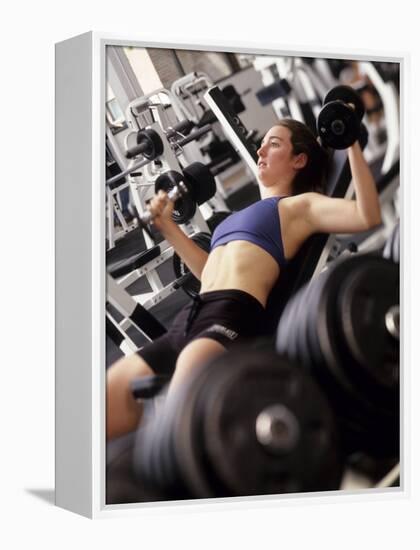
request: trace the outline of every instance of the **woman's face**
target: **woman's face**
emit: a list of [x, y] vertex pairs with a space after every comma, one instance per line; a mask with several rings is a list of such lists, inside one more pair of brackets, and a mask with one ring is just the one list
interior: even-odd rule
[[293, 150], [290, 138], [292, 134], [288, 128], [281, 126], [274, 126], [265, 135], [257, 152], [258, 156], [258, 175], [260, 181], [266, 188], [282, 182], [291, 182], [296, 174], [296, 170], [301, 168], [298, 158], [301, 155], [293, 155]]

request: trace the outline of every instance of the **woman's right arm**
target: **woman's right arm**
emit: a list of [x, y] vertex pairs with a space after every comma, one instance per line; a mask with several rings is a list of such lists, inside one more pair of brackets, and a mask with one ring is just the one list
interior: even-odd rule
[[153, 223], [163, 236], [173, 247], [175, 251], [185, 263], [196, 278], [201, 280], [201, 274], [207, 260], [209, 254], [198, 246], [192, 239], [188, 237], [172, 219], [171, 215], [175, 204], [167, 198], [167, 194], [161, 190], [150, 202], [148, 208], [154, 215]]

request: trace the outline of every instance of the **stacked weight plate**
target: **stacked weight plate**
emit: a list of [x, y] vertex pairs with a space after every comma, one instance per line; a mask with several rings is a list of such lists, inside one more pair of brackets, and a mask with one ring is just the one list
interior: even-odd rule
[[399, 273], [398, 266], [388, 260], [374, 256], [358, 255], [338, 261], [308, 285], [302, 288], [288, 304], [279, 324], [277, 338], [277, 351], [305, 366], [318, 381], [328, 397], [338, 416], [346, 452], [363, 451], [375, 456], [397, 456], [399, 445]]
[[135, 468], [139, 477], [170, 499], [201, 498], [314, 491], [338, 489], [342, 474], [342, 462], [339, 454], [334, 416], [326, 399], [312, 378], [301, 368], [271, 352], [248, 351], [228, 353], [193, 373], [186, 383], [179, 386], [170, 394], [154, 420], [139, 432], [135, 452]]

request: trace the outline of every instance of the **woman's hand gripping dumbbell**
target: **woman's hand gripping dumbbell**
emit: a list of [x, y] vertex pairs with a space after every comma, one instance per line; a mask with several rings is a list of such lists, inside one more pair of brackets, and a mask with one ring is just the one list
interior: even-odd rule
[[143, 228], [147, 229], [147, 226], [152, 222], [158, 231], [162, 231], [168, 224], [174, 223], [172, 219], [172, 213], [174, 209], [175, 201], [188, 194], [188, 190], [185, 184], [181, 181], [167, 193], [161, 190], [152, 198], [147, 207], [147, 211], [139, 217], [140, 223]]

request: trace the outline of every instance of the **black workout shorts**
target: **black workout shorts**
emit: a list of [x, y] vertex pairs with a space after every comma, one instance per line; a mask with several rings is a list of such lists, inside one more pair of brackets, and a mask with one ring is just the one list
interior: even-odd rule
[[220, 290], [202, 293], [195, 298], [192, 303], [187, 304], [174, 319], [168, 332], [154, 341], [144, 346], [138, 353], [148, 364], [156, 374], [172, 375], [175, 368], [177, 357], [185, 346], [190, 342], [199, 338], [210, 338], [220, 343], [227, 349], [246, 342], [250, 338], [256, 338], [262, 334], [265, 326], [265, 310], [258, 300], [251, 295], [241, 290]]

